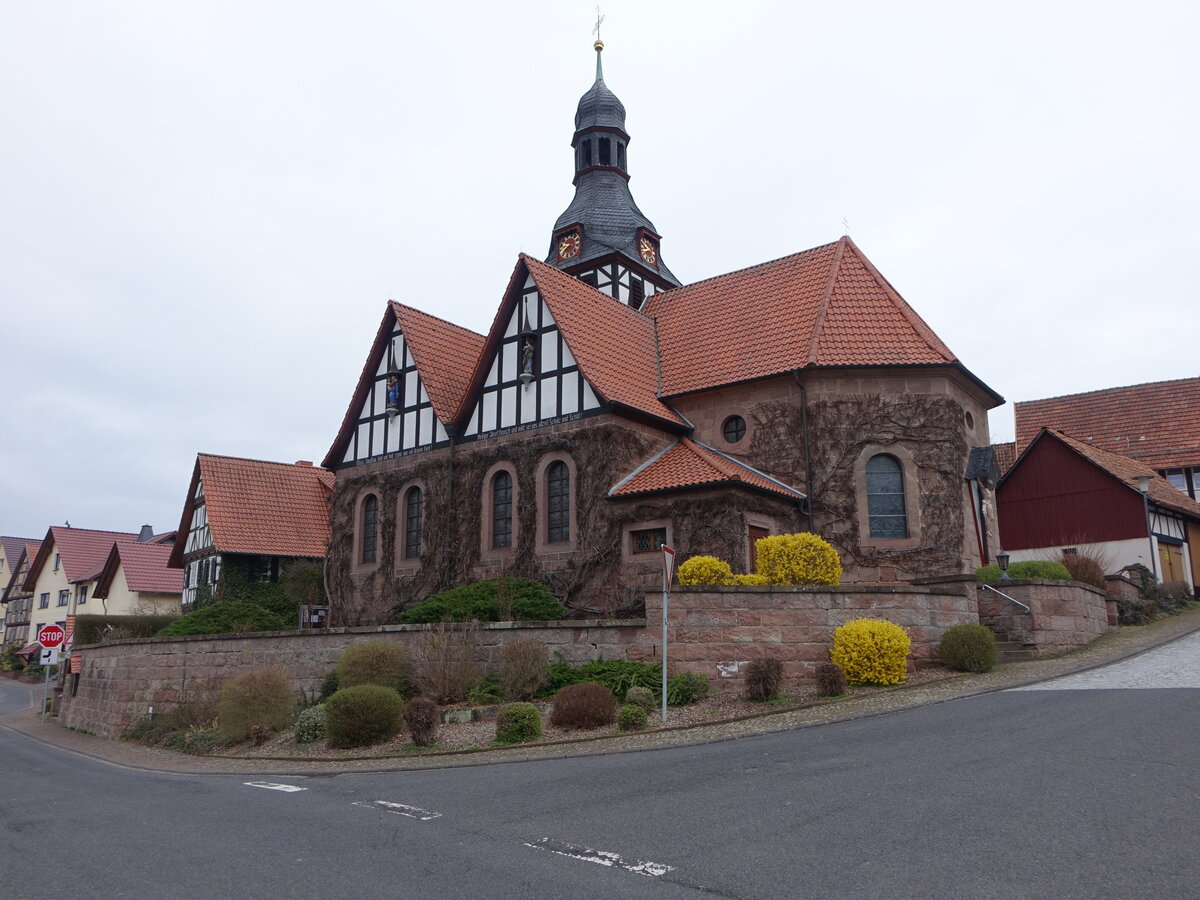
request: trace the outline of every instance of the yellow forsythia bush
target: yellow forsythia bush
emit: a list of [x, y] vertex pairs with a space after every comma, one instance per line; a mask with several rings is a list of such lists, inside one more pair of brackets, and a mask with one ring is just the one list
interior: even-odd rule
[[906, 680], [907, 662], [911, 641], [906, 631], [901, 627], [889, 621], [864, 618], [848, 622], [835, 629], [830, 655], [831, 661], [842, 669], [851, 684], [900, 684]]
[[806, 532], [794, 534], [777, 535], [759, 539], [756, 543], [756, 572], [767, 579], [767, 583], [781, 585], [835, 585], [840, 583], [842, 571], [839, 555], [833, 546], [815, 534]]
[[771, 584], [770, 580], [760, 574], [733, 574], [727, 582], [728, 585], [745, 586], [767, 586]]
[[691, 557], [682, 563], [678, 569], [678, 579], [681, 585], [724, 585], [729, 583], [732, 576], [731, 568], [728, 563], [715, 557], [702, 555]]

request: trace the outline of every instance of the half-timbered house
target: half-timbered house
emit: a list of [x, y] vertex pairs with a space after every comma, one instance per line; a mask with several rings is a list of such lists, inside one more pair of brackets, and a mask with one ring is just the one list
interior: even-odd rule
[[1003, 401], [960, 362], [849, 238], [687, 286], [664, 264], [662, 238], [630, 194], [625, 108], [604, 83], [597, 43], [597, 79], [578, 103], [573, 141], [575, 198], [553, 226], [545, 262], [520, 254], [488, 334], [477, 334], [401, 303], [389, 302], [342, 424], [323, 465], [335, 472], [329, 571], [334, 614], [342, 624], [377, 622], [435, 590], [500, 573], [543, 579], [581, 615], [628, 611], [657, 576], [658, 548], [665, 541], [683, 555], [712, 554], [750, 568], [755, 537], [810, 528], [833, 542], [841, 552], [848, 580], [887, 581], [970, 570], [986, 555], [989, 505], [966, 476], [971, 448], [989, 448], [987, 411]]

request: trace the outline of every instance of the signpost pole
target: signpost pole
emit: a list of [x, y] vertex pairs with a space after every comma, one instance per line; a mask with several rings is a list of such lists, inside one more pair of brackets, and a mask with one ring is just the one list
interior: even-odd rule
[[669, 593], [673, 571], [674, 551], [664, 544], [662, 548], [663, 552], [663, 585], [662, 608], [662, 643], [661, 666], [661, 720], [665, 725], [667, 717], [667, 661]]
[[39, 718], [45, 719], [48, 693], [49, 665], [44, 665], [44, 682], [43, 701], [39, 714]]

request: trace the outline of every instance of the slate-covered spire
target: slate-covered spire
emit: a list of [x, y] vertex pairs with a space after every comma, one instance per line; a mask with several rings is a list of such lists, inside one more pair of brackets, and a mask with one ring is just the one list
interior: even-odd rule
[[594, 44], [597, 55], [595, 82], [579, 101], [572, 144], [575, 162], [575, 198], [555, 224], [547, 262], [573, 274], [586, 275], [595, 265], [616, 257], [662, 289], [681, 284], [661, 260], [658, 235], [653, 224], [638, 208], [628, 188], [627, 148], [630, 138], [625, 129], [625, 107], [604, 82], [601, 58], [604, 45], [598, 40]]

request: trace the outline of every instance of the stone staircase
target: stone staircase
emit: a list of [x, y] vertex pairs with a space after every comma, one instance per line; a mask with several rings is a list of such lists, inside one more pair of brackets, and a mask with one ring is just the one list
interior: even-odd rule
[[1000, 630], [996, 627], [989, 624], [989, 628], [996, 636], [997, 663], [1005, 663], [1032, 660], [1038, 658], [1036, 645], [1016, 640], [1008, 633]]

